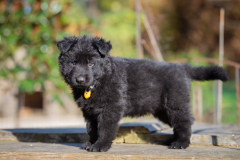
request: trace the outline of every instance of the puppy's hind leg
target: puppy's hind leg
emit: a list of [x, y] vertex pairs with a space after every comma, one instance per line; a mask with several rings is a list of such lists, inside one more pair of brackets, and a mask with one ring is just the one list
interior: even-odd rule
[[190, 113], [189, 109], [190, 107], [189, 103], [188, 98], [185, 97], [185, 102], [183, 99], [181, 103], [175, 103], [172, 101], [170, 101], [174, 103], [165, 103], [167, 104], [160, 110], [156, 113], [153, 115], [156, 117], [160, 120], [172, 127], [174, 132], [173, 137], [167, 140], [164, 144], [167, 145], [171, 145], [172, 150], [173, 149], [184, 149], [188, 147], [190, 143], [191, 131], [191, 126], [194, 120], [194, 119]]
[[173, 127], [174, 135], [173, 137], [175, 141], [172, 143], [171, 144], [171, 148], [174, 149], [184, 149], [188, 147], [190, 143], [191, 131], [191, 127], [193, 120], [190, 113], [188, 112], [179, 111], [175, 111], [172, 118], [172, 123]]
[[[167, 124], [171, 127], [172, 127], [170, 122], [169, 119], [167, 112], [163, 110], [161, 110], [157, 112], [154, 114], [154, 117], [158, 119], [166, 124]], [[171, 143], [177, 140], [177, 138], [174, 134], [173, 136], [162, 144], [167, 145], [171, 145]]]
[[174, 136], [167, 142], [172, 142], [171, 144], [171, 148], [174, 149], [184, 149], [188, 147], [190, 143], [191, 131], [191, 126], [193, 123], [194, 119], [191, 114], [190, 111], [190, 84], [184, 79], [181, 81], [179, 81], [183, 83], [172, 83], [172, 84], [168, 91], [163, 99], [163, 104], [162, 111], [163, 109], [167, 113], [168, 119], [170, 126], [173, 127]]

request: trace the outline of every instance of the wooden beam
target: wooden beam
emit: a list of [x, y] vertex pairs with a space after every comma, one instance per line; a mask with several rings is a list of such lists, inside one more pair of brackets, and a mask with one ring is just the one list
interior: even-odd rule
[[143, 8], [139, 2], [139, 4], [142, 12], [143, 20], [144, 24], [149, 37], [154, 50], [158, 61], [164, 61], [160, 48], [157, 43], [156, 39], [152, 30], [150, 24], [146, 15], [143, 9]]

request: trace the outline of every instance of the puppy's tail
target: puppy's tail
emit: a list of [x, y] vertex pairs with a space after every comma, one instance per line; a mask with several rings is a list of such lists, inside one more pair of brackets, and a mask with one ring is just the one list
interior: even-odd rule
[[192, 80], [202, 81], [215, 80], [219, 80], [224, 81], [224, 82], [229, 80], [229, 78], [225, 70], [221, 67], [217, 66], [201, 67], [191, 67], [190, 65], [186, 65], [185, 68], [189, 75]]

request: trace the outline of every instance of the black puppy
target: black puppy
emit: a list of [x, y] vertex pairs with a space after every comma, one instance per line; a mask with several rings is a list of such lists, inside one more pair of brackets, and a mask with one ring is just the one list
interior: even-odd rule
[[112, 141], [115, 137], [118, 128], [118, 124], [122, 117], [127, 116], [133, 117], [135, 116], [139, 117], [150, 113], [163, 122], [174, 128], [174, 134], [172, 138], [167, 141], [173, 149], [185, 149], [190, 145], [191, 127], [194, 119], [190, 113], [190, 85], [192, 80], [197, 80], [201, 81], [208, 80], [214, 80], [218, 79], [223, 81], [227, 81], [228, 77], [224, 69], [217, 66], [205, 67], [192, 67], [187, 64], [175, 64], [164, 62], [159, 62], [143, 59], [133, 59], [117, 57], [111, 57], [108, 52], [112, 49], [112, 45], [101, 38], [86, 36], [81, 36], [77, 37], [69, 37], [56, 43], [61, 53], [59, 57], [59, 63], [60, 71], [67, 84], [69, 84], [73, 91], [74, 98], [81, 109], [87, 123], [87, 131], [91, 139], [82, 145], [82, 148], [93, 152], [106, 151], [111, 147]]

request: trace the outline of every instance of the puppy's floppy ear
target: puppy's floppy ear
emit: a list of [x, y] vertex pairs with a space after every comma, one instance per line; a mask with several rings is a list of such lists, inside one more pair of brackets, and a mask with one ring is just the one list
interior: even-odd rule
[[58, 49], [62, 52], [60, 53], [64, 53], [68, 51], [71, 47], [71, 46], [77, 42], [77, 38], [75, 37], [64, 37], [64, 40], [58, 41], [57, 42]]
[[109, 40], [107, 43], [103, 38], [98, 38], [96, 37], [93, 42], [93, 46], [97, 48], [97, 49], [101, 55], [101, 56], [106, 57], [104, 56], [108, 55], [109, 52], [112, 48], [112, 46]]

